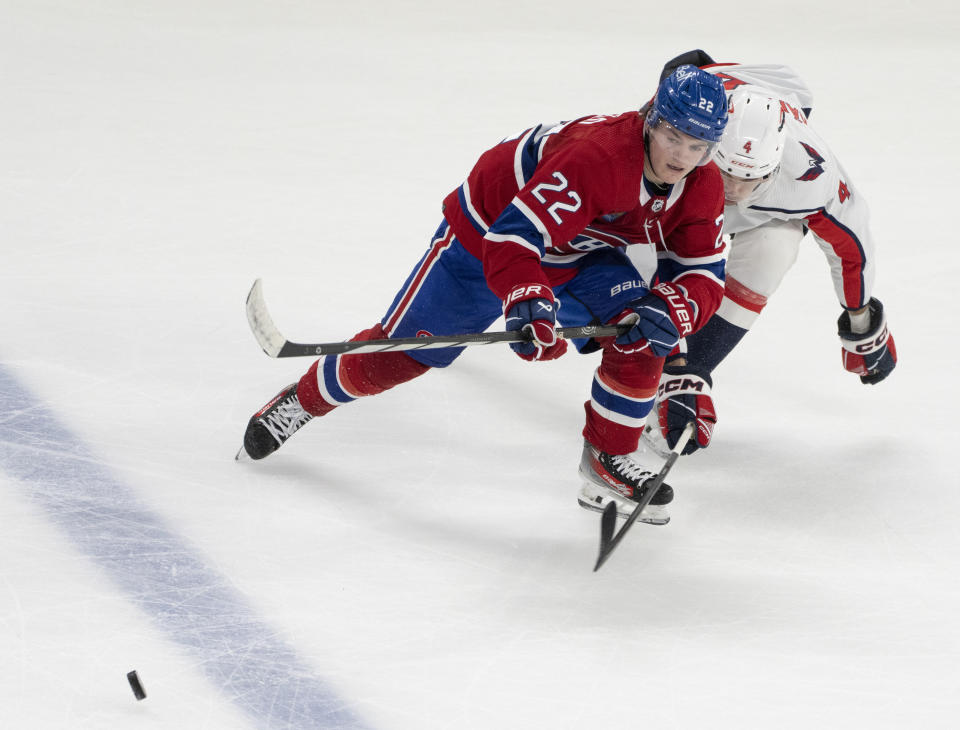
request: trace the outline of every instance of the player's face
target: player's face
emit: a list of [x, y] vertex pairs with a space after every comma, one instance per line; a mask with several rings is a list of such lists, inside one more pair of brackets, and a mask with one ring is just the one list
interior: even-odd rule
[[654, 182], [662, 184], [675, 184], [697, 167], [711, 151], [711, 145], [707, 142], [682, 133], [668, 123], [661, 121], [650, 130], [648, 138], [649, 142], [648, 175]]
[[747, 199], [766, 178], [759, 178], [750, 179], [740, 178], [721, 171], [721, 176], [723, 181], [725, 202], [727, 204], [736, 204]]

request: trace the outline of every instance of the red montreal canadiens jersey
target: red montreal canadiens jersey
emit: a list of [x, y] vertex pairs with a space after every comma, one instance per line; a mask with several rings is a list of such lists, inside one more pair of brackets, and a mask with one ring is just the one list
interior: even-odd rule
[[726, 251], [721, 234], [723, 219], [723, 190], [720, 175], [714, 163], [694, 169], [684, 180], [661, 190], [644, 179], [643, 117], [636, 111], [612, 116], [594, 116], [557, 124], [540, 124], [517, 137], [503, 141], [482, 155], [464, 183], [444, 200], [444, 216], [465, 248], [482, 260], [489, 288], [502, 299], [517, 285], [533, 283], [557, 285], [575, 276], [577, 260], [600, 247], [630, 247], [647, 249], [631, 259], [651, 262], [647, 269], [638, 265], [648, 286], [662, 280], [676, 283], [692, 303], [696, 316], [694, 330], [702, 326], [718, 307], [723, 295]]

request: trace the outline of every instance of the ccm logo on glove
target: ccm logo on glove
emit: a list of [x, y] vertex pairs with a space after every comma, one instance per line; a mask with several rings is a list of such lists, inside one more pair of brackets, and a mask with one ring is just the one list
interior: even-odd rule
[[856, 343], [854, 351], [859, 354], [868, 354], [882, 347], [887, 341], [889, 337], [889, 329], [884, 321], [883, 329], [879, 336], [871, 341]]
[[882, 303], [874, 297], [868, 302], [869, 324], [866, 332], [858, 333], [852, 331], [851, 318], [849, 311], [844, 311], [838, 319], [838, 332], [842, 346], [842, 359], [845, 369], [860, 376], [861, 381], [865, 384], [875, 384], [885, 379], [894, 369], [897, 363], [897, 351], [893, 336], [889, 331]]
[[709, 393], [709, 388], [706, 383], [702, 378], [697, 377], [695, 378], [675, 378], [661, 382], [658, 388], [658, 398], [662, 398], [681, 391], [688, 393], [703, 393], [706, 389]]
[[681, 366], [666, 366], [663, 372], [658, 390], [656, 410], [661, 432], [671, 449], [675, 447], [683, 430], [690, 421], [694, 421], [696, 425], [695, 437], [687, 443], [682, 453], [689, 454], [700, 448], [705, 448], [709, 445], [717, 419], [716, 410], [712, 397], [710, 375], [705, 373], [701, 376], [695, 373], [684, 371]]

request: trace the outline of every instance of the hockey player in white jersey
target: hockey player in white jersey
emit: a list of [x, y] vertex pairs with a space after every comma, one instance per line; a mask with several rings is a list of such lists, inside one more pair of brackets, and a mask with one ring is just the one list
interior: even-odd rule
[[725, 182], [724, 234], [731, 238], [724, 298], [718, 311], [704, 327], [685, 340], [686, 352], [668, 359], [660, 385], [655, 417], [650, 417], [643, 441], [663, 455], [675, 444], [684, 425], [695, 416], [698, 435], [689, 441], [684, 454], [709, 445], [717, 415], [711, 395], [712, 372], [748, 332], [796, 259], [801, 241], [809, 232], [826, 256], [842, 312], [838, 324], [843, 366], [867, 384], [877, 384], [889, 375], [897, 363], [897, 353], [881, 302], [873, 295], [875, 252], [866, 202], [834, 154], [809, 123], [813, 95], [790, 67], [777, 65], [715, 64], [703, 51], [691, 51], [666, 64], [665, 74], [678, 63], [697, 64], [724, 80], [729, 102], [728, 124], [715, 157]]

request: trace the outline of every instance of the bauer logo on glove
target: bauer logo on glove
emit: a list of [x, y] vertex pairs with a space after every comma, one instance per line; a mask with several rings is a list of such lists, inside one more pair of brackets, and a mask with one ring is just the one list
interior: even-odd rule
[[616, 319], [617, 324], [627, 324], [632, 325], [631, 329], [616, 338], [613, 345], [615, 349], [626, 354], [642, 353], [655, 357], [666, 357], [678, 343], [682, 332], [689, 331], [691, 318], [691, 304], [676, 287], [660, 284], [643, 297], [632, 302]]
[[510, 343], [510, 347], [523, 359], [530, 361], [551, 360], [562, 356], [566, 351], [567, 345], [566, 341], [557, 337], [555, 330], [557, 307], [551, 288], [540, 284], [529, 284], [515, 287], [507, 297], [504, 303], [506, 328], [509, 331], [522, 331], [528, 334], [530, 339], [523, 342]]
[[539, 284], [531, 284], [517, 287], [508, 294], [504, 302], [504, 310], [508, 308], [514, 303], [519, 301], [548, 296], [552, 297], [552, 292], [549, 288]]

